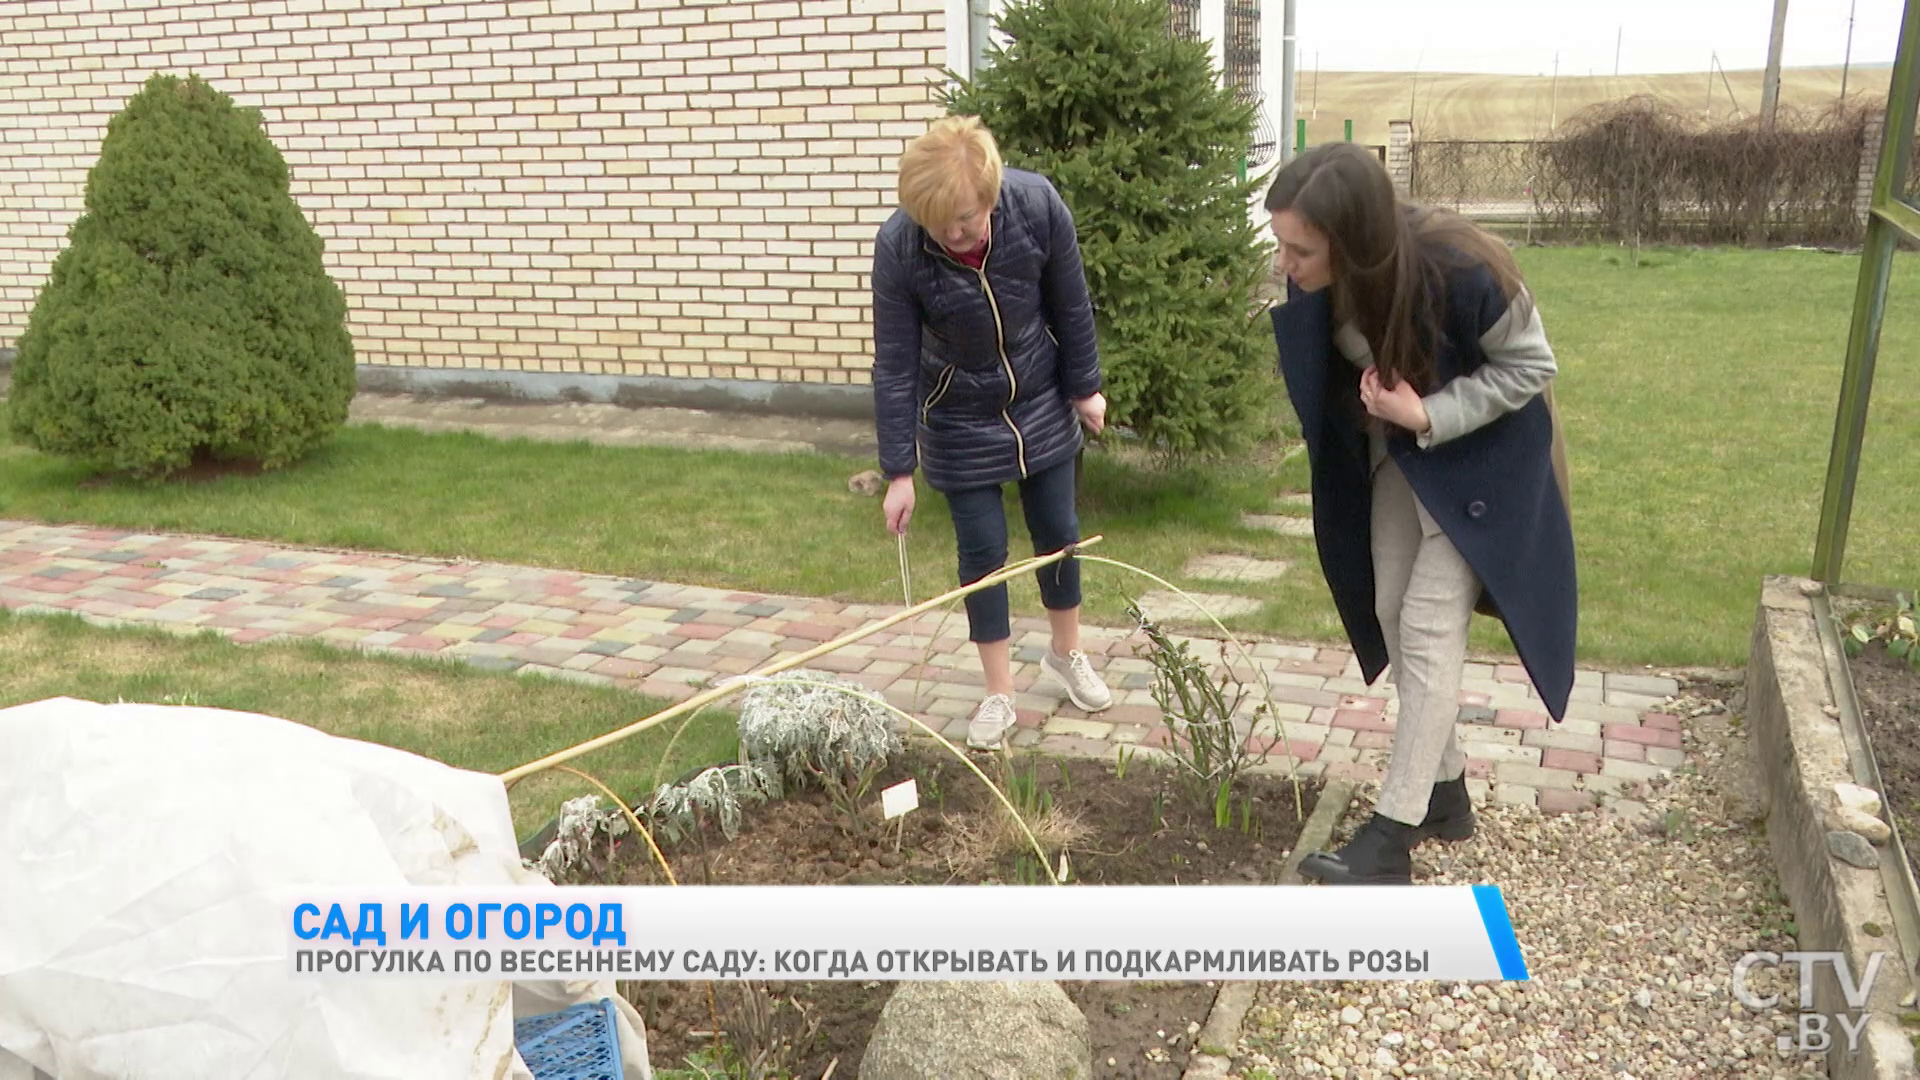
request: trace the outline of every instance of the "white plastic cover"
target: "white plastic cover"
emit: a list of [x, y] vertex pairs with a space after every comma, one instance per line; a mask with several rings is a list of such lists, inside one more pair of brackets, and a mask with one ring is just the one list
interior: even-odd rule
[[96, 703], [58, 698], [0, 710], [0, 1080], [26, 1080], [37, 1069], [58, 1080], [196, 1080], [268, 1077], [388, 1080], [531, 1078], [513, 1045], [512, 1020], [610, 996], [620, 1008], [625, 1080], [651, 1080], [640, 1018], [607, 981], [529, 983], [297, 978], [288, 972], [285, 897], [288, 887], [386, 887], [406, 885], [553, 886], [521, 865], [502, 781], [383, 746], [333, 737], [300, 724], [261, 715], [194, 707]]

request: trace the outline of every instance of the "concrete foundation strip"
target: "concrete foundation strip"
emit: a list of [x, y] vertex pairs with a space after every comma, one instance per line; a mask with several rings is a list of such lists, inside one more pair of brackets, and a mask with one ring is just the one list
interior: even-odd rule
[[[1250, 981], [1222, 982], [1208, 1016], [1194, 1042], [1196, 1050], [1182, 1074], [1182, 1080], [1222, 1080], [1229, 1074], [1232, 1048], [1239, 1042], [1244, 1018], [1253, 1003], [1257, 984]], [[1340, 778], [1326, 779], [1313, 810], [1275, 880], [1278, 885], [1300, 885], [1304, 883], [1296, 868], [1307, 855], [1327, 848], [1334, 830], [1350, 808], [1356, 785], [1349, 779]]]
[[1920, 959], [1920, 894], [1905, 849], [1896, 814], [1886, 796], [1886, 791], [1853, 685], [1850, 669], [1828, 593], [1813, 596], [1810, 603], [1828, 666], [1830, 689], [1834, 698], [1855, 782], [1881, 795], [1883, 815], [1891, 833], [1879, 860], [1881, 876], [1903, 956]]
[[[1853, 782], [1862, 775], [1865, 733], [1844, 716], [1840, 695], [1851, 679], [1830, 633], [1830, 606], [1820, 602], [1821, 585], [1805, 579], [1769, 575], [1763, 580], [1747, 673], [1747, 720], [1767, 806], [1766, 833], [1783, 889], [1795, 914], [1800, 949], [1841, 952], [1853, 973], [1864, 974], [1871, 953], [1890, 953], [1896, 963], [1882, 966], [1869, 987], [1857, 1046], [1832, 1038], [1826, 1062], [1832, 1080], [1912, 1080], [1918, 1076], [1914, 1046], [1902, 1022], [1914, 983], [1905, 956], [1900, 910], [1906, 882], [1887, 877], [1894, 853], [1881, 849], [1877, 870], [1861, 869], [1829, 852], [1830, 813], [1835, 783]], [[1812, 1003], [1799, 1002], [1800, 1008], [1825, 1016], [1854, 1012], [1834, 977], [1815, 978]], [[1890, 941], [1881, 926], [1895, 930]]]

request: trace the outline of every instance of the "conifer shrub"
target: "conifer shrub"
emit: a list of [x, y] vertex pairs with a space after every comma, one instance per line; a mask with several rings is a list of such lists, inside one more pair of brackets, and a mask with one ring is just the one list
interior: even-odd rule
[[991, 50], [988, 66], [946, 96], [951, 113], [978, 115], [994, 134], [1008, 164], [1048, 176], [1075, 215], [1107, 380], [1110, 423], [1130, 429], [1151, 448], [1171, 458], [1229, 452], [1262, 433], [1274, 415], [1273, 338], [1255, 295], [1271, 270], [1271, 251], [1249, 213], [1258, 180], [1241, 175], [1258, 120], [1254, 108], [1220, 85], [1206, 45], [1170, 36], [1166, 0], [1025, 0], [1009, 5], [997, 20], [1007, 42]]
[[354, 389], [354, 361], [344, 296], [322, 266], [322, 243], [289, 193], [289, 170], [254, 109], [243, 108], [199, 78], [154, 75], [111, 122], [86, 186], [84, 207], [36, 300], [18, 345], [11, 391], [12, 429], [20, 442], [141, 479], [161, 477], [200, 461], [247, 462], [274, 469], [300, 458], [344, 424]]

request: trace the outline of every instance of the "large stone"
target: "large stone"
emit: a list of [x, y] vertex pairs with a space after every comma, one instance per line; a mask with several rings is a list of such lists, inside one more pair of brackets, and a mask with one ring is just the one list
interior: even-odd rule
[[1836, 812], [1836, 821], [1838, 829], [1857, 833], [1875, 844], [1883, 844], [1891, 838], [1891, 828], [1881, 819], [1854, 809], [1843, 807]]
[[1881, 799], [1878, 793], [1870, 788], [1849, 782], [1835, 784], [1833, 790], [1838, 804], [1842, 809], [1857, 811], [1865, 815], [1877, 817], [1881, 811]]
[[886, 482], [880, 473], [874, 470], [867, 470], [850, 477], [847, 487], [851, 493], [865, 497], [872, 497], [881, 494], [886, 486]]
[[1853, 832], [1836, 830], [1826, 833], [1827, 845], [1831, 854], [1854, 867], [1870, 870], [1879, 868], [1878, 856], [1871, 844], [1865, 837]]
[[905, 982], [900, 983], [883, 1009], [862, 1059], [858, 1080], [1090, 1080], [1093, 1074], [1088, 1020], [1054, 982]]

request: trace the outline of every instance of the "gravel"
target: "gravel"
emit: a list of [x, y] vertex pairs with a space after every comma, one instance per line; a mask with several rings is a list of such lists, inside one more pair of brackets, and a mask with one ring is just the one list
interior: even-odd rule
[[[1792, 923], [1755, 818], [1758, 809], [1740, 728], [1711, 699], [1688, 698], [1671, 709], [1687, 719], [1688, 765], [1669, 781], [1626, 792], [1621, 811], [1546, 816], [1529, 807], [1483, 806], [1478, 837], [1464, 845], [1424, 845], [1416, 854], [1416, 880], [1438, 884], [1499, 883], [1533, 978], [1525, 983], [1274, 982], [1262, 984], [1244, 1023], [1232, 1076], [1254, 1080], [1276, 1077], [1337, 1077], [1353, 1080], [1393, 1077], [1664, 1078], [1825, 1076], [1822, 1059], [1779, 1053], [1775, 1037], [1794, 1032], [1795, 980], [1763, 965], [1750, 971], [1749, 985], [1760, 995], [1780, 993], [1780, 1006], [1761, 1015], [1743, 1009], [1731, 996], [1732, 965], [1748, 950], [1791, 948]], [[1342, 832], [1356, 827], [1372, 803], [1363, 792]]]

